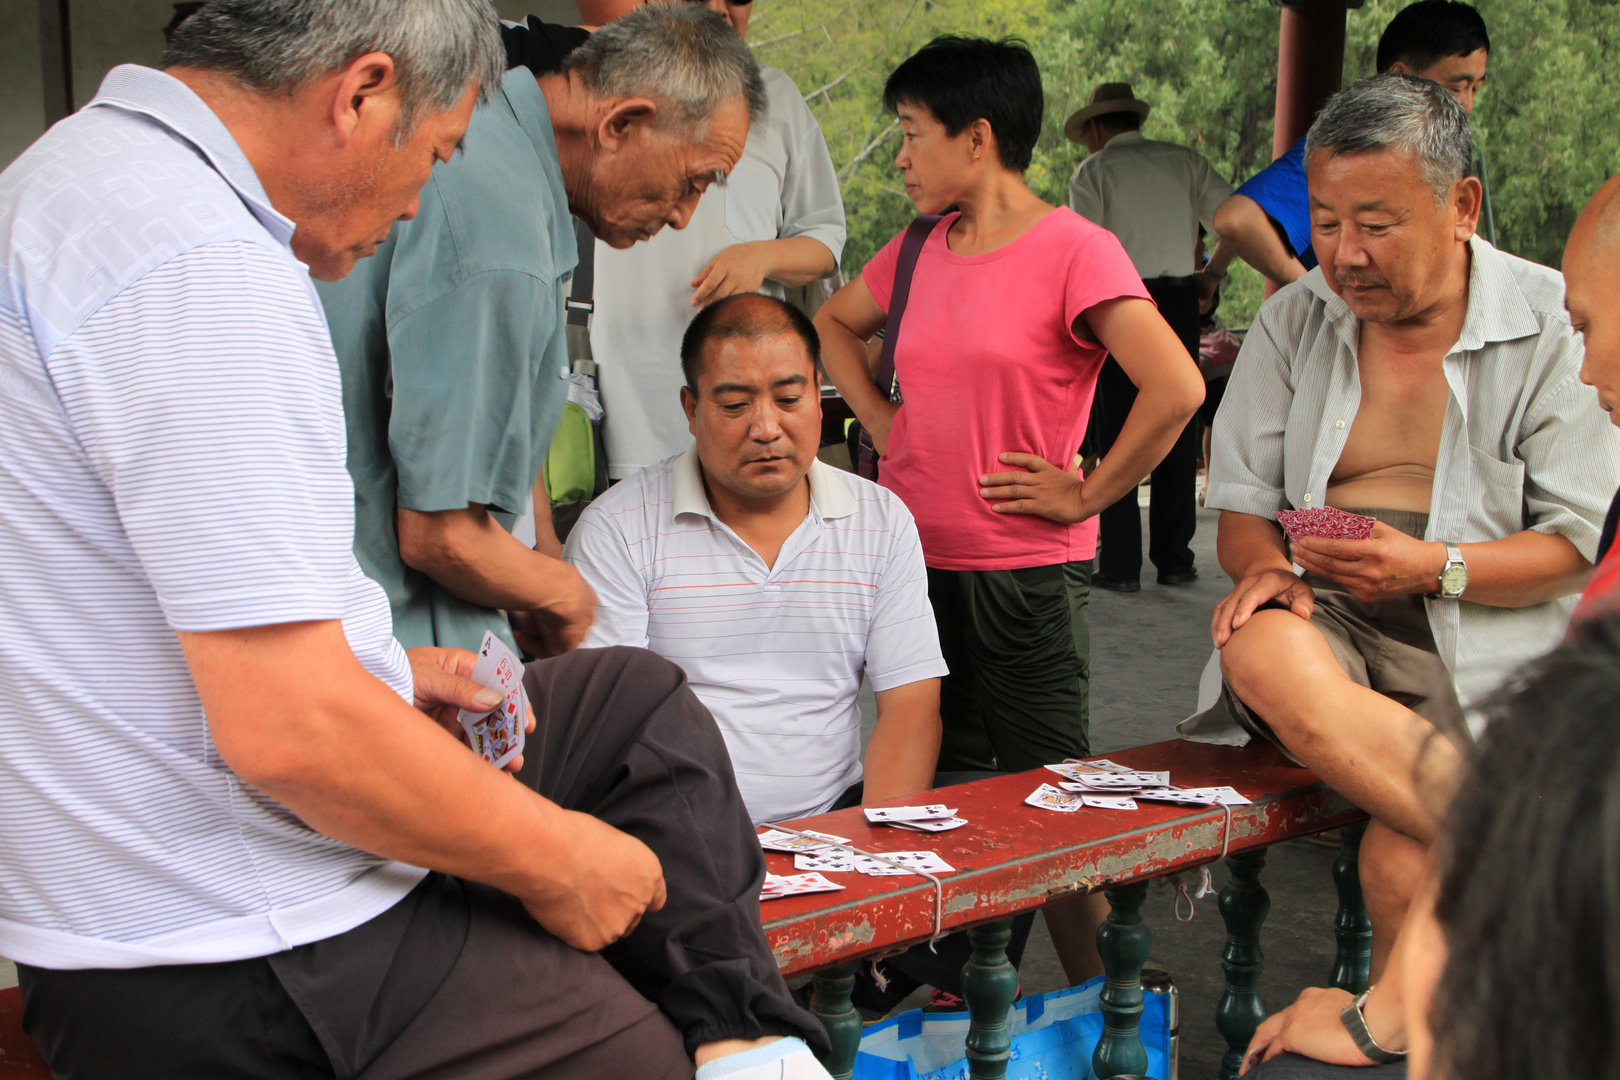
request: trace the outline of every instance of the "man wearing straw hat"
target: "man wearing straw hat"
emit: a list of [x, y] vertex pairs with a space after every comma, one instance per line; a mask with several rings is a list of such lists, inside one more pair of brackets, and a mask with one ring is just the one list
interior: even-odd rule
[[[1199, 344], [1199, 303], [1194, 278], [1199, 225], [1213, 234], [1213, 213], [1233, 189], [1197, 152], [1175, 144], [1144, 139], [1139, 131], [1151, 105], [1135, 98], [1128, 83], [1101, 83], [1088, 104], [1069, 117], [1064, 128], [1067, 139], [1085, 145], [1090, 154], [1076, 169], [1069, 183], [1071, 209], [1116, 234], [1164, 317], [1196, 361]], [[1196, 526], [1196, 470], [1200, 442], [1193, 421], [1152, 475], [1149, 554], [1161, 585], [1183, 585], [1198, 578], [1190, 545]], [[1100, 553], [1092, 584], [1115, 591], [1138, 592], [1142, 562], [1140, 514], [1134, 498], [1124, 498], [1100, 514]], [[1106, 452], [1122, 430], [1138, 391], [1122, 368], [1110, 357], [1100, 375], [1093, 418], [1100, 452]]]

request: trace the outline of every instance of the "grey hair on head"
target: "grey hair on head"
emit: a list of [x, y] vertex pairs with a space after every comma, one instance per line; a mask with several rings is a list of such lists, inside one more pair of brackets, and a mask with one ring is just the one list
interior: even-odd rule
[[162, 59], [161, 67], [188, 67], [223, 72], [247, 88], [266, 94], [284, 92], [340, 69], [367, 53], [385, 53], [395, 61], [401, 110], [395, 136], [402, 145], [424, 114], [452, 109], [460, 100], [474, 81], [486, 101], [499, 89], [506, 62], [499, 19], [489, 0], [212, 0], [179, 26]]
[[667, 122], [683, 133], [703, 130], [715, 111], [728, 101], [743, 100], [753, 121], [763, 118], [767, 108], [765, 86], [750, 50], [724, 17], [696, 3], [646, 3], [598, 30], [564, 61], [564, 71], [578, 76], [589, 92], [603, 98], [645, 97], [660, 105]]
[[1330, 98], [1311, 126], [1306, 139], [1305, 158], [1308, 165], [1320, 151], [1331, 157], [1390, 149], [1414, 154], [1438, 201], [1446, 202], [1455, 183], [1470, 173], [1473, 152], [1471, 120], [1454, 95], [1437, 82], [1405, 74], [1387, 73], [1359, 80]]

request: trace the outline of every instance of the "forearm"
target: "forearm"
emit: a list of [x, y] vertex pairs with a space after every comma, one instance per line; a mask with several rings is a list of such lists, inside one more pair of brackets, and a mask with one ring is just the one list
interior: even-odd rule
[[1207, 273], [1217, 277], [1225, 275], [1231, 262], [1237, 253], [1230, 244], [1223, 238], [1218, 240], [1203, 269]]
[[563, 555], [563, 545], [556, 533], [543, 473], [537, 479], [533, 489], [534, 524], [536, 537], [535, 550], [551, 558], [560, 560]]
[[941, 738], [941, 723], [938, 709], [939, 679], [930, 679], [879, 693], [879, 717], [865, 752], [864, 803], [873, 803], [914, 794], [932, 787]]
[[1215, 222], [1220, 236], [1218, 247], [1224, 246], [1229, 249], [1228, 262], [1233, 254], [1240, 257], [1265, 276], [1281, 285], [1289, 284], [1306, 272], [1301, 262], [1289, 252], [1265, 210], [1253, 200], [1241, 195], [1233, 195], [1217, 210]]
[[757, 242], [765, 254], [767, 269], [766, 277], [789, 287], [801, 286], [831, 274], [836, 268], [836, 262], [830, 249], [820, 241], [808, 236], [799, 236], [767, 241]]
[[[1593, 567], [1565, 536], [1528, 530], [1496, 541], [1459, 545], [1468, 573], [1468, 584], [1463, 598], [1469, 601], [1496, 607], [1520, 607], [1542, 603], [1579, 592], [1584, 587]], [[1446, 560], [1444, 546], [1436, 543], [1435, 578], [1429, 591], [1438, 591], [1440, 572]]]
[[867, 343], [847, 327], [835, 320], [818, 316], [816, 326], [821, 338], [821, 357], [823, 367], [845, 401], [863, 425], [869, 429], [886, 429], [898, 409], [875, 384], [867, 362]]
[[[481, 507], [470, 507], [465, 511], [422, 513], [401, 508], [398, 512], [401, 555], [406, 564], [428, 575], [445, 590], [462, 599], [488, 607], [514, 611], [526, 611], [544, 607], [572, 582], [576, 573], [561, 560], [525, 546]], [[542, 535], [541, 515], [549, 517], [549, 504], [536, 504], [536, 536]], [[543, 529], [550, 534], [549, 520]]]
[[1109, 451], [1085, 480], [1087, 506], [1105, 507], [1134, 491], [1137, 486], [1167, 455], [1196, 410], [1198, 402], [1176, 387], [1151, 384], [1140, 391], [1123, 428]]
[[286, 806], [316, 831], [380, 856], [485, 882], [524, 898], [545, 893], [554, 864], [567, 857], [568, 813], [479, 759], [434, 722], [364, 670], [350, 652], [340, 623], [331, 621], [178, 636], [193, 671], [229, 672], [228, 680], [200, 676], [197, 687], [221, 758], [244, 780]]
[[1222, 568], [1234, 582], [1241, 582], [1248, 577], [1272, 568], [1292, 574], [1293, 568], [1282, 529], [1272, 520], [1261, 516], [1222, 510], [1218, 521], [1217, 556]]

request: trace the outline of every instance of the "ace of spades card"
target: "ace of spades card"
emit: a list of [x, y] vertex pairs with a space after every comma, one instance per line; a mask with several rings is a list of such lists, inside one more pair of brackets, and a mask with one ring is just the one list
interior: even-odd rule
[[524, 749], [528, 702], [522, 684], [523, 669], [518, 659], [500, 639], [486, 631], [478, 652], [471, 679], [481, 685], [501, 692], [506, 696], [497, 708], [486, 713], [459, 710], [458, 719], [474, 752], [496, 768], [502, 768]]

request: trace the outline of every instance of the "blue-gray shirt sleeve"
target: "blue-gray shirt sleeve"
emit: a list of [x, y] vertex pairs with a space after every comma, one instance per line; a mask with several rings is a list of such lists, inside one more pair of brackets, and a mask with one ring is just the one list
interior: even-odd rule
[[398, 506], [424, 512], [460, 509], [473, 502], [511, 513], [523, 512], [568, 393], [567, 358], [561, 323], [560, 285], [516, 270], [490, 269], [470, 275], [446, 293], [391, 320], [388, 329], [392, 387], [388, 442], [398, 475]]

